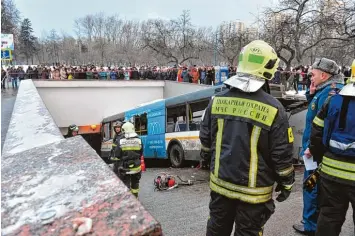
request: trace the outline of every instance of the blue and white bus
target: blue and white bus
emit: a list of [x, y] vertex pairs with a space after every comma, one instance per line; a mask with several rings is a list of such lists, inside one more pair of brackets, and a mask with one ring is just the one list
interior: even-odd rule
[[[102, 122], [101, 129], [103, 139], [101, 149], [101, 155], [104, 160], [108, 158], [111, 150], [114, 133], [112, 123], [118, 120], [122, 121], [129, 120], [135, 125], [136, 132], [140, 135], [144, 145], [144, 157], [147, 158], [169, 159], [174, 167], [179, 167], [183, 166], [185, 160], [200, 161], [200, 147], [199, 134], [201, 118], [212, 96], [226, 88], [222, 85], [219, 85], [203, 90], [170, 98], [158, 100], [143, 104], [131, 110], [105, 118]], [[282, 97], [275, 97], [283, 104], [287, 112], [291, 115], [304, 111], [307, 107], [307, 102], [305, 99], [287, 98]], [[303, 123], [301, 128], [297, 128], [303, 131]], [[301, 132], [299, 136], [301, 140]]]
[[156, 100], [149, 103], [142, 104], [135, 108], [119, 114], [105, 118], [102, 122], [102, 134], [103, 138], [101, 154], [104, 159], [108, 158], [112, 145], [112, 141], [114, 134], [112, 123], [118, 120], [130, 120], [135, 126], [136, 131], [140, 136], [144, 145], [144, 157], [147, 158], [169, 159], [174, 167], [179, 167], [183, 166], [185, 160], [189, 160], [196, 161], [200, 160], [200, 147], [199, 134], [201, 118], [204, 111], [213, 95], [223, 90], [224, 86], [222, 85], [195, 92], [166, 99]]

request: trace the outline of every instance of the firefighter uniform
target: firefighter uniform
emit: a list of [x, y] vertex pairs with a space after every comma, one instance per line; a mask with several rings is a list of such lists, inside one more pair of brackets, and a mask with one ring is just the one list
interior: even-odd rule
[[120, 153], [120, 149], [118, 147], [120, 143], [120, 141], [123, 136], [123, 134], [121, 130], [122, 122], [118, 121], [116, 121], [113, 125], [115, 135], [113, 139], [112, 147], [110, 157], [110, 161], [114, 163], [113, 169], [114, 173], [118, 176], [118, 169], [121, 165], [120, 161], [122, 160], [119, 157]]
[[118, 148], [119, 152], [118, 156], [120, 159], [120, 166], [118, 169], [118, 176], [136, 197], [138, 197], [139, 189], [139, 182], [141, 178], [141, 166], [140, 159], [143, 153], [143, 149], [141, 140], [135, 132], [133, 123], [127, 122], [122, 126], [123, 134], [124, 132], [124, 137], [120, 139]]
[[272, 198], [273, 186], [276, 180], [278, 184], [276, 191], [282, 191], [276, 199], [283, 202], [289, 196], [294, 180], [294, 169], [292, 163], [293, 135], [288, 123], [287, 115], [281, 103], [269, 94], [260, 89], [265, 83], [265, 79], [271, 79], [278, 63], [277, 55], [269, 45], [262, 41], [258, 40], [252, 42], [243, 48], [239, 58], [238, 73], [224, 83], [231, 88], [215, 96], [208, 105], [201, 124], [200, 136], [202, 157], [211, 157], [210, 170], [210, 178], [211, 200], [209, 205], [210, 211], [210, 217], [207, 224], [207, 235], [230, 236], [235, 221], [235, 236], [262, 235], [265, 224], [274, 211], [275, 207]]
[[316, 235], [339, 236], [341, 228], [345, 220], [346, 213], [350, 202], [355, 209], [355, 85], [354, 81], [342, 89], [340, 93], [329, 98], [326, 103], [313, 121], [310, 150], [312, 154], [321, 164], [320, 170], [321, 180], [320, 203], [320, 214], [318, 219]]

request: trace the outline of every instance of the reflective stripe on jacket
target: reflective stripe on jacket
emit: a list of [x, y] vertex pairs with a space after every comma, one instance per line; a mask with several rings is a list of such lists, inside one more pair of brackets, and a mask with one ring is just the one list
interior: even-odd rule
[[143, 153], [142, 143], [140, 138], [136, 137], [131, 137], [133, 138], [122, 138], [120, 141], [120, 147], [119, 145], [121, 152], [120, 157], [122, 158], [123, 168], [128, 170], [129, 171], [125, 173], [127, 174], [132, 174], [139, 173], [141, 170], [141, 166], [140, 159]]
[[315, 94], [311, 95], [307, 91], [306, 95], [308, 102], [308, 109], [306, 117], [305, 127], [302, 139], [302, 149], [300, 154], [298, 155], [302, 156], [304, 155], [304, 151], [310, 146], [310, 139], [311, 133], [312, 123], [315, 117], [320, 110], [332, 91], [337, 88], [341, 88], [344, 86], [341, 84], [330, 84], [319, 90], [317, 90]]
[[[351, 98], [349, 106], [346, 113], [342, 113], [342, 109], [344, 100], [338, 100], [342, 96], [337, 94], [329, 98], [323, 107], [314, 119], [312, 124], [310, 150], [312, 154], [319, 163], [321, 163], [320, 172], [322, 177], [339, 183], [355, 186], [355, 157], [353, 154], [353, 146], [355, 138], [354, 113], [354, 109], [349, 109], [355, 100], [355, 98]], [[339, 127], [345, 124], [345, 127]], [[337, 139], [336, 143], [334, 142], [336, 137]], [[345, 117], [339, 117], [343, 115]]]
[[266, 202], [272, 198], [273, 185], [275, 181], [283, 185], [289, 185], [293, 183], [294, 169], [292, 163], [293, 135], [292, 130], [289, 126], [287, 116], [282, 104], [270, 95], [261, 90], [254, 93], [245, 93], [236, 89], [232, 89], [223, 92], [215, 96], [211, 101], [207, 108], [201, 124], [200, 138], [203, 151], [211, 151], [211, 165], [210, 186], [211, 190], [232, 199], [238, 199], [242, 201], [254, 204]]

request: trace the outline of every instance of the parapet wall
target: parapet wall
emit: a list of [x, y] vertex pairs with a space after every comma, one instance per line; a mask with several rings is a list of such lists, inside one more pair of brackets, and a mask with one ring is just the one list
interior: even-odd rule
[[2, 156], [1, 175], [2, 235], [74, 235], [73, 220], [78, 217], [84, 217], [92, 219], [92, 229], [93, 235], [161, 235], [161, 228], [159, 223], [151, 216], [103, 161], [81, 136], [64, 139], [43, 102], [31, 80], [26, 80], [21, 82], [4, 146]]
[[59, 141], [64, 139], [50, 114], [38, 93], [36, 88], [31, 80], [23, 80], [21, 83], [17, 96], [12, 115], [3, 149], [2, 156], [14, 154], [36, 147]]

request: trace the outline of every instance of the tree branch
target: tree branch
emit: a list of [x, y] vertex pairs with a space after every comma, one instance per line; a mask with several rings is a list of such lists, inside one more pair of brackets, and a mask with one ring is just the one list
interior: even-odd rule
[[316, 46], [320, 43], [326, 40], [334, 40], [345, 41], [349, 41], [349, 39], [336, 38], [332, 37], [325, 37], [327, 38], [323, 38], [319, 40], [315, 43], [314, 44], [309, 46], [304, 49], [303, 48], [302, 55], [307, 51], [312, 48]]

